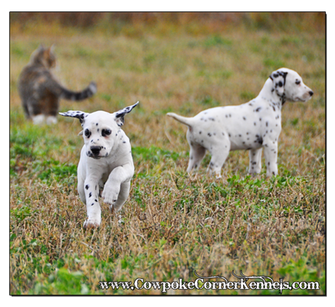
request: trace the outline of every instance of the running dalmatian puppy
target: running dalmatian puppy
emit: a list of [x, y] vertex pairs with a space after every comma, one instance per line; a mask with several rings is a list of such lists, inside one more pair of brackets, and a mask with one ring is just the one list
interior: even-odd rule
[[297, 72], [286, 68], [282, 68], [273, 72], [267, 80], [264, 85], [258, 96], [249, 102], [238, 106], [217, 107], [206, 110], [191, 118], [184, 117], [173, 113], [167, 113], [167, 115], [188, 126], [187, 139], [190, 146], [189, 162], [187, 170], [190, 173], [193, 169], [197, 169], [207, 150], [211, 153], [211, 160], [208, 169], [210, 173], [215, 172], [217, 178], [221, 178], [221, 169], [230, 151], [235, 150], [249, 150], [249, 173], [254, 175], [261, 172], [261, 162], [262, 148], [264, 148], [264, 152], [267, 169], [266, 176], [277, 175], [278, 171], [277, 163], [278, 141], [281, 130], [281, 109], [286, 101], [299, 101], [306, 102], [312, 97], [313, 91], [303, 83], [302, 79]]
[[103, 189], [102, 193], [102, 197], [105, 203], [109, 204], [111, 212], [120, 210], [128, 197], [130, 189], [130, 181], [134, 173], [134, 166], [131, 151], [131, 147], [129, 139], [121, 128], [124, 122], [124, 116], [132, 110], [139, 102], [114, 113], [99, 111], [90, 114], [80, 111], [68, 111], [59, 115], [78, 118], [83, 129], [84, 145], [82, 149], [77, 171], [78, 183], [78, 190], [80, 198], [87, 207], [87, 214], [88, 218], [84, 223], [84, 228], [91, 228], [98, 227], [101, 222], [101, 208], [98, 200], [99, 196], [99, 189]]

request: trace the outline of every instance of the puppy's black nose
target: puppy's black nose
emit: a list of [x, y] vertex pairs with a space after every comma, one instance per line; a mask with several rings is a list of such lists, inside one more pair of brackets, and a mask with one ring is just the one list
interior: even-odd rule
[[98, 155], [102, 147], [103, 146], [91, 146], [91, 148], [90, 148], [92, 152], [94, 155]]
[[314, 92], [313, 91], [309, 91], [310, 96], [313, 96]]

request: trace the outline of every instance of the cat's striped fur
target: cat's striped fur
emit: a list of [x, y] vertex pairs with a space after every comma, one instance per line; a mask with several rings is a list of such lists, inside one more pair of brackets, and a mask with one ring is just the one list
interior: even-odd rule
[[53, 123], [57, 122], [57, 117], [59, 106], [59, 100], [62, 99], [78, 101], [91, 97], [96, 91], [96, 84], [92, 81], [87, 88], [82, 91], [78, 92], [71, 91], [63, 87], [52, 74], [51, 69], [56, 65], [56, 59], [51, 46], [49, 49], [41, 46], [32, 53], [29, 64], [25, 66], [19, 77], [18, 88], [25, 114], [28, 119], [32, 119], [36, 123], [40, 123], [45, 120], [48, 123]]

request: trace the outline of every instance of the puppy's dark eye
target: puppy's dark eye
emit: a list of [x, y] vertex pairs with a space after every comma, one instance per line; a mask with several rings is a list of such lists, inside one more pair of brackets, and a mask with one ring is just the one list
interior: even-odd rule
[[301, 81], [297, 79], [295, 82], [298, 86], [301, 82]]
[[102, 136], [105, 137], [111, 134], [111, 130], [109, 129], [102, 129]]
[[91, 136], [91, 132], [87, 129], [85, 129], [84, 133], [87, 138], [89, 138]]

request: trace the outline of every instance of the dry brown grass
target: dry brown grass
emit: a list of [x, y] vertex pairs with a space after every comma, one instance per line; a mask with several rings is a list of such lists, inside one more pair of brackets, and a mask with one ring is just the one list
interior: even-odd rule
[[[154, 25], [161, 31], [152, 31], [152, 26], [142, 23], [140, 36], [128, 34], [132, 26], [126, 23], [117, 35], [108, 35], [108, 24], [88, 30], [60, 26], [57, 22], [41, 28], [41, 23], [11, 24], [11, 95], [11, 176], [10, 180], [11, 294], [99, 294], [160, 294], [160, 291], [103, 291], [98, 287], [101, 280], [133, 280], [140, 277], [146, 280], [196, 280], [192, 270], [203, 276], [219, 275], [235, 281], [231, 273], [241, 271], [246, 275], [267, 275], [274, 279], [319, 281], [322, 289], [318, 291], [284, 291], [284, 294], [325, 294], [325, 35], [322, 24], [310, 31], [302, 26], [292, 32], [268, 30], [251, 18], [254, 27], [247, 27], [241, 22], [223, 32], [207, 26], [205, 34], [198, 23], [192, 22], [193, 32], [175, 32], [176, 26], [165, 21]], [[41, 43], [48, 45], [55, 43], [59, 64], [56, 74], [69, 89], [82, 89], [93, 79], [98, 85], [98, 93], [91, 99], [80, 103], [62, 102], [60, 110], [79, 109], [89, 112], [101, 109], [111, 112], [140, 100], [140, 106], [127, 116], [124, 130], [131, 139], [136, 169], [129, 198], [122, 211], [123, 224], [119, 226], [116, 217], [110, 217], [107, 206], [103, 206], [101, 228], [85, 232], [82, 227], [87, 212], [77, 196], [75, 171], [82, 142], [79, 122], [61, 117], [57, 125], [50, 127], [34, 127], [24, 120], [16, 87], [18, 75], [29, 59], [30, 53]], [[204, 164], [197, 179], [191, 180], [186, 173], [188, 154], [184, 127], [164, 115], [169, 111], [190, 115], [217, 105], [240, 104], [256, 96], [270, 73], [283, 65], [297, 71], [316, 94], [309, 103], [286, 104], [283, 110], [283, 126], [279, 146], [279, 177], [266, 180], [264, 172], [254, 179], [247, 176], [248, 156], [242, 152], [232, 152], [224, 167], [225, 178], [220, 182], [206, 177]], [[278, 291], [187, 291], [170, 291], [169, 294], [278, 294]], [[186, 20], [184, 27], [190, 29], [191, 23]]]

